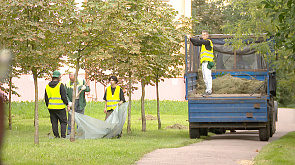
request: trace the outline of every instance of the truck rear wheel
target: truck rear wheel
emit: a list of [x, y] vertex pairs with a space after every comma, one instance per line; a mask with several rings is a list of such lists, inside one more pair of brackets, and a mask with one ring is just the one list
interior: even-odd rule
[[260, 128], [259, 131], [259, 137], [260, 141], [268, 141], [270, 136], [270, 128], [268, 123], [267, 126], [263, 128]]
[[200, 128], [190, 128], [189, 130], [191, 140], [192, 139], [200, 138]]
[[208, 136], [208, 128], [201, 128], [200, 131], [200, 135], [203, 136]]

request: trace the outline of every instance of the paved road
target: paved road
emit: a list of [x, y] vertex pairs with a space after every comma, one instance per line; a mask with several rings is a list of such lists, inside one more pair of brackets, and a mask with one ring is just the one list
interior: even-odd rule
[[279, 108], [278, 113], [277, 131], [269, 141], [265, 142], [259, 141], [258, 131], [238, 131], [235, 133], [228, 133], [221, 135], [217, 135], [213, 136], [202, 142], [193, 144], [188, 146], [177, 148], [158, 149], [152, 152], [147, 154], [140, 160], [135, 164], [142, 165], [155, 165], [159, 164], [163, 165], [193, 165], [191, 164], [201, 165], [251, 165], [254, 158], [262, 148], [264, 146], [273, 141], [278, 139], [289, 132], [295, 131], [295, 109], [291, 109]]

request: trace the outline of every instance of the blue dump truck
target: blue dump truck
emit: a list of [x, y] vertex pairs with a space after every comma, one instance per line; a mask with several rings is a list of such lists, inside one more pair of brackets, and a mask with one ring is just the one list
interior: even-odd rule
[[[259, 130], [259, 139], [262, 141], [267, 141], [272, 137], [276, 130], [277, 112], [277, 102], [273, 100], [276, 95], [276, 72], [271, 67], [272, 65], [269, 61], [268, 54], [261, 55], [249, 47], [245, 47], [235, 50], [230, 46], [225, 46], [226, 40], [233, 37], [229, 35], [215, 34], [211, 34], [209, 38], [213, 41], [214, 59], [215, 66], [212, 70], [213, 86], [213, 92], [211, 97], [203, 97], [200, 91], [197, 90], [203, 81], [202, 78], [200, 64], [200, 46], [195, 46], [186, 38], [185, 46], [186, 64], [184, 77], [186, 85], [186, 100], [188, 100], [189, 133], [191, 138], [200, 138], [200, 136], [207, 136], [209, 131], [218, 134], [224, 133], [228, 130]], [[214, 81], [221, 77], [228, 75], [236, 79], [246, 80], [260, 82], [258, 86], [254, 89], [234, 92], [229, 88], [220, 93], [216, 92], [215, 88], [225, 84], [224, 82]], [[254, 42], [256, 43], [265, 41], [259, 39], [255, 39], [254, 36], [249, 36], [249, 40], [245, 41], [246, 43]], [[237, 61], [241, 56], [247, 63], [241, 64]], [[232, 83], [231, 85], [239, 89], [241, 85]], [[250, 82], [246, 82], [250, 84], [245, 86], [252, 86]], [[194, 36], [199, 39], [201, 36]], [[229, 85], [232, 81], [229, 78]]]

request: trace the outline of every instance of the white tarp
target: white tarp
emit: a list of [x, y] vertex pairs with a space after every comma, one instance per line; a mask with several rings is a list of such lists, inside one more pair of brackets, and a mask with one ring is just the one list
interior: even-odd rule
[[123, 128], [126, 118], [127, 114], [128, 102], [124, 102], [126, 103], [121, 104], [121, 106], [117, 106], [116, 108], [106, 121], [104, 121], [97, 119], [81, 114], [75, 112], [75, 121], [78, 126], [78, 128], [76, 131], [77, 133], [75, 137], [77, 139], [88, 139], [107, 138], [111, 138], [120, 134]]

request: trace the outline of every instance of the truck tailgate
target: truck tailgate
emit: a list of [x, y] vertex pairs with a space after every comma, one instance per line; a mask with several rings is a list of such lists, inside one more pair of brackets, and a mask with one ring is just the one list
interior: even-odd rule
[[203, 98], [205, 99], [188, 100], [189, 108], [189, 122], [268, 122], [267, 115], [267, 99], [261, 98], [229, 98], [225, 99], [211, 98]]

